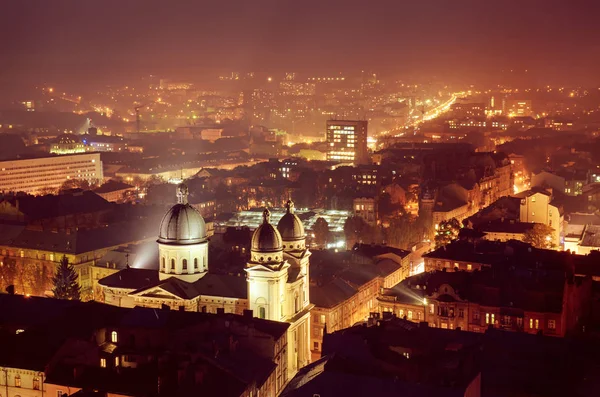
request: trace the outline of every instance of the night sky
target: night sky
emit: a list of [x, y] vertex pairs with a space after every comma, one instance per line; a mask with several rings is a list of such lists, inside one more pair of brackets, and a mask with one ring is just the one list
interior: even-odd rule
[[339, 1], [335, 0], [223, 1], [141, 1], [133, 0], [101, 1], [95, 0], [53, 1], [0, 0], [0, 80], [28, 78], [83, 79], [117, 79], [151, 73], [183, 78], [196, 77], [206, 71], [256, 71], [279, 72], [291, 70], [318, 73], [372, 69], [385, 74], [427, 76], [451, 79], [488, 79], [505, 70], [525, 70], [539, 78], [567, 81], [597, 83], [600, 75], [596, 70], [600, 59], [600, 2], [563, 0], [453, 0]]

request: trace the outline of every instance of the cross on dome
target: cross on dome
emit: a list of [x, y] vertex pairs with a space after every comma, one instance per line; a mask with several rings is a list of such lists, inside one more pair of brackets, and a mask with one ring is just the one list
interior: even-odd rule
[[270, 223], [270, 219], [271, 215], [270, 210], [269, 212], [268, 208], [264, 208], [266, 209], [263, 212], [263, 223]]
[[294, 204], [292, 200], [288, 200], [285, 207], [286, 207], [286, 212], [292, 214], [293, 214], [295, 209]]
[[189, 191], [187, 185], [183, 183], [182, 183], [177, 186], [177, 194], [178, 204], [188, 204], [188, 197]]

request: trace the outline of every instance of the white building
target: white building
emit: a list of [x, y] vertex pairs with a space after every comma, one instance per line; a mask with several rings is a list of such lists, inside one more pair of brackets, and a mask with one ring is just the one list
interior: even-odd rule
[[143, 306], [148, 307], [168, 307], [175, 310], [214, 312], [220, 311], [241, 314], [249, 308], [255, 317], [289, 323], [287, 354], [287, 379], [291, 379], [297, 370], [310, 362], [310, 328], [309, 261], [310, 253], [306, 247], [304, 228], [301, 221], [294, 213], [293, 203], [288, 202], [286, 214], [281, 218], [276, 229], [270, 222], [270, 212], [265, 209], [262, 223], [255, 231], [252, 238], [250, 259], [245, 269], [246, 277], [211, 273], [208, 258], [208, 240], [205, 222], [199, 212], [187, 202], [187, 185], [180, 184], [177, 191], [178, 203], [167, 212], [161, 223], [158, 241], [159, 249], [159, 262], [156, 269], [143, 269], [127, 268], [102, 279], [98, 283], [102, 291], [101, 299], [106, 303], [123, 307]]
[[31, 194], [39, 194], [49, 190], [59, 189], [66, 180], [85, 180], [90, 181], [103, 180], [103, 170], [99, 152], [78, 154], [55, 156], [38, 158], [0, 161], [0, 192], [4, 193], [11, 192], [23, 192]]
[[554, 248], [563, 250], [564, 245], [564, 215], [562, 206], [556, 204], [553, 200], [553, 196], [552, 191], [539, 188], [532, 189], [515, 195], [521, 199], [520, 210], [520, 222], [539, 223], [549, 226], [553, 229], [552, 239]]

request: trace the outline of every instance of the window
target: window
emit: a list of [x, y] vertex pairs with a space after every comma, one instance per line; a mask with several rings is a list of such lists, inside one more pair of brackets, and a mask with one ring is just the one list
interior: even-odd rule
[[429, 306], [429, 312], [430, 314], [434, 314], [435, 312], [435, 306], [432, 302]]
[[532, 329], [533, 327], [533, 320], [534, 319], [530, 318], [529, 323], [529, 328]]
[[464, 318], [464, 309], [458, 309], [458, 317], [460, 318]]
[[319, 348], [319, 342], [316, 342], [316, 340], [313, 344], [313, 350], [317, 350], [318, 352]]
[[183, 259], [182, 264], [183, 270], [187, 270], [187, 266], [188, 264], [187, 259]]
[[412, 320], [413, 318], [413, 312], [409, 310], [407, 316], [408, 320]]
[[21, 387], [21, 379], [20, 375], [15, 375], [14, 380], [15, 387]]
[[401, 309], [399, 311], [399, 317], [402, 318], [404, 317], [404, 311], [405, 310]]
[[467, 264], [467, 271], [471, 271], [472, 269], [472, 265], [471, 264]]
[[120, 360], [118, 356], [117, 355], [114, 359], [115, 365], [115, 367], [118, 367], [120, 363]]
[[495, 314], [492, 313], [491, 316], [491, 324], [495, 324]]
[[539, 329], [539, 319], [535, 319], [535, 329]]
[[106, 364], [106, 360], [105, 358], [101, 358], [100, 361], [100, 365], [102, 368], [106, 368], [107, 362]]
[[162, 270], [165, 270], [166, 266], [166, 261], [164, 257], [162, 258], [161, 259], [161, 266]]
[[116, 343], [118, 342], [118, 333], [116, 331], [112, 331], [111, 334], [111, 342]]
[[175, 268], [175, 259], [171, 259], [171, 270], [174, 270]]
[[259, 318], [264, 319], [266, 318], [266, 311], [265, 307], [259, 307]]
[[40, 378], [38, 377], [34, 377], [33, 380], [33, 389], [35, 390], [39, 390], [40, 388]]
[[194, 269], [197, 270], [199, 268], [198, 263], [198, 258], [194, 258]]
[[548, 320], [548, 328], [554, 330], [556, 329], [556, 321], [554, 320]]
[[487, 313], [486, 312], [485, 319], [486, 324], [489, 324], [490, 322], [490, 315], [491, 314]]
[[320, 322], [324, 324], [325, 324], [326, 320], [326, 316], [324, 315], [320, 315]]
[[410, 353], [408, 352], [404, 352], [403, 355], [405, 358], [410, 359]]

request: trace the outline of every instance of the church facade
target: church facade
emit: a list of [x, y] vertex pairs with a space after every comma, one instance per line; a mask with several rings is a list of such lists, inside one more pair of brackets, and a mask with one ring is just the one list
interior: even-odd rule
[[309, 263], [310, 251], [306, 248], [304, 227], [294, 212], [293, 202], [287, 202], [287, 211], [275, 228], [270, 222], [270, 213], [266, 208], [263, 214], [263, 222], [252, 235], [250, 258], [245, 268], [246, 277], [210, 273], [208, 253], [208, 241], [204, 219], [187, 201], [188, 190], [184, 183], [177, 188], [177, 203], [164, 216], [160, 226], [158, 239], [159, 257], [156, 269], [127, 268], [98, 281], [102, 293], [101, 300], [108, 304], [123, 307], [168, 307], [173, 310], [242, 314], [250, 309], [254, 316], [269, 320], [289, 323], [285, 356], [287, 356], [287, 379], [291, 379], [298, 370], [310, 362], [310, 311], [312, 307], [309, 294]]

